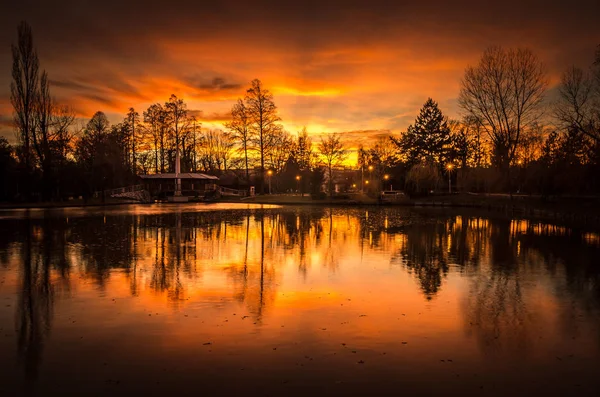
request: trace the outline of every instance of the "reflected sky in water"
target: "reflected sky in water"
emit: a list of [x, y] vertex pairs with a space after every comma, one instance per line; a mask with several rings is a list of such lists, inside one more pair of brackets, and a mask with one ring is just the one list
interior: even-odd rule
[[600, 238], [595, 232], [477, 212], [394, 208], [290, 207], [223, 205], [164, 205], [6, 211], [0, 211], [0, 385], [0, 395], [41, 395], [66, 391], [75, 395], [198, 395], [198, 390], [210, 390], [213, 395], [392, 395], [405, 394], [528, 395], [542, 391], [547, 395], [595, 395], [600, 389], [597, 373], [600, 361]]

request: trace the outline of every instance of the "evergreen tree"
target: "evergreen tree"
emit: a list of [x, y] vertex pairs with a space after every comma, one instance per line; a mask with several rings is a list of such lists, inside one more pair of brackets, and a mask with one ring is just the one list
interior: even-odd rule
[[434, 162], [443, 167], [443, 165], [451, 159], [453, 148], [453, 140], [451, 132], [446, 119], [439, 108], [436, 102], [429, 98], [425, 103], [416, 119], [414, 124], [409, 126], [407, 132], [399, 139], [391, 138], [394, 142], [403, 153], [409, 164], [413, 164], [421, 162]]

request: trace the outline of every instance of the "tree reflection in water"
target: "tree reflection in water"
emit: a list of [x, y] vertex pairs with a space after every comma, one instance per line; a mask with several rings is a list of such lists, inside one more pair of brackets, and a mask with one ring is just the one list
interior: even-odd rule
[[[547, 312], [538, 298], [540, 288], [549, 289], [557, 301], [570, 303], [556, 306], [556, 320], [565, 335], [577, 335], [576, 316], [591, 316], [599, 310], [600, 292], [599, 247], [584, 243], [584, 231], [545, 226], [537, 223], [473, 214], [458, 215], [401, 209], [318, 208], [253, 209], [204, 212], [178, 211], [143, 215], [132, 213], [70, 218], [59, 216], [4, 220], [0, 233], [0, 258], [4, 269], [14, 256], [18, 257], [19, 279], [16, 321], [18, 351], [28, 377], [34, 378], [52, 325], [55, 304], [70, 293], [72, 274], [94, 283], [99, 291], [110, 289], [112, 280], [125, 276], [131, 296], [150, 294], [165, 298], [176, 311], [190, 295], [213, 288], [213, 293], [220, 294], [219, 302], [229, 300], [243, 304], [257, 326], [261, 326], [276, 302], [278, 289], [285, 272], [295, 271], [305, 282], [312, 272], [324, 269], [332, 275], [352, 271], [344, 266], [361, 255], [362, 261], [374, 260], [405, 271], [413, 277], [424, 299], [432, 301], [443, 291], [450, 275], [461, 276], [467, 288], [460, 298], [465, 332], [475, 338], [483, 351], [494, 353], [510, 351], [526, 354], [538, 337], [540, 324], [550, 321], [540, 317]], [[226, 280], [222, 287], [215, 271]], [[547, 285], [538, 285], [541, 276]], [[212, 279], [203, 280], [209, 271]]]
[[19, 223], [19, 229], [9, 229], [13, 233], [13, 238], [20, 242], [19, 253], [20, 265], [16, 321], [18, 352], [27, 379], [35, 379], [38, 374], [38, 369], [44, 346], [45, 341], [49, 334], [52, 326], [55, 299], [56, 295], [63, 295], [68, 294], [70, 286], [69, 271], [72, 267], [67, 250], [68, 230], [64, 222], [52, 222], [48, 219], [35, 224], [28, 219]]

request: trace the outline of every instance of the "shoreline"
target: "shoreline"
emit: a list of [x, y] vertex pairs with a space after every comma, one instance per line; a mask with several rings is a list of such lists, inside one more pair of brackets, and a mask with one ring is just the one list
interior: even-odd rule
[[[600, 197], [563, 197], [543, 198], [539, 196], [528, 196], [522, 195], [516, 196], [500, 195], [456, 194], [448, 195], [431, 196], [403, 200], [398, 202], [380, 202], [376, 199], [364, 196], [353, 199], [333, 199], [313, 200], [310, 196], [278, 195], [266, 195], [243, 199], [235, 198], [206, 201], [182, 203], [178, 205], [196, 204], [200, 203], [209, 204], [213, 203], [264, 204], [287, 206], [301, 206], [370, 207], [390, 207], [460, 209], [460, 208], [485, 210], [512, 216], [522, 216], [535, 219], [598, 227], [600, 223]], [[138, 204], [147, 205], [132, 200], [108, 199], [104, 201], [91, 199], [86, 201], [74, 200], [66, 202], [18, 203], [0, 203], [0, 210], [46, 209], [80, 207], [99, 207]]]

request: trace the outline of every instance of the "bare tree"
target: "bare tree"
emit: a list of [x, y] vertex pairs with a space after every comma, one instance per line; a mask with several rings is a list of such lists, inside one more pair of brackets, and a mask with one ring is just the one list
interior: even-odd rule
[[563, 73], [559, 90], [559, 98], [554, 108], [555, 116], [564, 129], [574, 129], [597, 141], [600, 141], [600, 103], [597, 102], [600, 98], [596, 98], [593, 76], [576, 67], [572, 67]]
[[249, 159], [248, 154], [251, 143], [250, 136], [251, 128], [251, 121], [249, 111], [243, 100], [238, 99], [237, 103], [232, 107], [231, 114], [232, 118], [231, 122], [226, 123], [225, 126], [231, 133], [233, 138], [239, 142], [241, 151], [243, 152], [245, 162], [246, 180], [249, 180]]
[[179, 150], [182, 139], [186, 131], [187, 121], [187, 107], [183, 100], [184, 99], [178, 99], [174, 94], [169, 99], [165, 104], [164, 108], [168, 116], [168, 120], [170, 121], [175, 145], [174, 154], [176, 157]]
[[75, 131], [73, 131], [72, 127], [75, 122], [75, 112], [71, 107], [64, 105], [59, 105], [53, 104], [53, 108], [51, 118], [51, 125], [50, 144], [53, 151], [60, 160], [61, 161], [65, 161], [72, 147], [71, 148], [75, 135]]
[[294, 140], [288, 132], [282, 129], [278, 129], [269, 135], [268, 143], [266, 146], [266, 163], [269, 168], [273, 170], [276, 174], [282, 171], [287, 161], [290, 157], [292, 150], [291, 150], [294, 145]]
[[293, 149], [291, 154], [295, 160], [297, 164], [300, 171], [312, 170], [316, 160], [316, 155], [313, 150], [312, 145], [312, 141], [307, 132], [306, 127], [302, 127], [304, 128], [298, 133], [297, 141], [295, 145], [290, 145]]
[[230, 133], [220, 130], [216, 130], [215, 133], [217, 137], [216, 142], [216, 156], [218, 163], [219, 170], [227, 171], [228, 169], [230, 160], [233, 153], [235, 142], [233, 138]]
[[[468, 149], [470, 153], [468, 157], [471, 157], [473, 167], [481, 167], [484, 165], [489, 163], [488, 161], [489, 143], [486, 137], [486, 133], [480, 122], [475, 117], [468, 115], [463, 118], [461, 124], [461, 128], [466, 136], [466, 140], [468, 143]], [[461, 150], [465, 148], [460, 146], [463, 142], [459, 142], [459, 156], [465, 153]], [[459, 141], [463, 139], [460, 137]]]
[[500, 47], [489, 47], [483, 54], [478, 65], [474, 67], [469, 66], [465, 72], [459, 96], [459, 105], [467, 114], [474, 117], [486, 130], [494, 146], [495, 163], [507, 172], [520, 142], [522, 131], [531, 126], [541, 115], [541, 103], [543, 99], [547, 84], [545, 73], [543, 66], [536, 56], [528, 49], [510, 49], [506, 50]]
[[326, 139], [322, 137], [319, 146], [319, 151], [323, 159], [328, 171], [328, 181], [330, 197], [333, 197], [333, 169], [341, 164], [345, 160], [347, 153], [342, 143], [338, 134], [329, 134]]
[[197, 171], [198, 160], [197, 156], [198, 152], [198, 134], [201, 133], [201, 128], [202, 124], [198, 122], [195, 116], [191, 116], [189, 119], [190, 128], [189, 129], [189, 135], [190, 133], [189, 142], [190, 149], [189, 152], [189, 160], [191, 164], [191, 170], [193, 173]]
[[52, 102], [49, 89], [49, 82], [45, 70], [41, 76], [39, 88], [36, 92], [34, 103], [34, 113], [32, 133], [31, 135], [34, 146], [42, 172], [42, 190], [45, 200], [50, 198], [48, 195], [51, 188], [51, 182], [52, 160], [49, 137], [52, 113]]
[[131, 169], [134, 174], [137, 174], [137, 169], [136, 150], [141, 137], [140, 136], [140, 132], [139, 125], [140, 119], [139, 114], [133, 107], [129, 109], [126, 118], [128, 127], [129, 127], [131, 151]]
[[522, 133], [522, 141], [516, 156], [518, 165], [522, 166], [526, 166], [533, 161], [538, 159], [542, 154], [542, 148], [545, 136], [549, 135], [549, 131], [540, 123], [536, 123]]
[[11, 91], [11, 100], [14, 110], [14, 119], [17, 130], [17, 139], [23, 146], [25, 168], [29, 171], [31, 164], [30, 154], [31, 150], [30, 145], [34, 122], [34, 117], [36, 97], [38, 89], [38, 75], [39, 63], [37, 53], [34, 47], [31, 29], [29, 25], [25, 22], [21, 22], [18, 27], [18, 41], [17, 45], [12, 44], [12, 58], [13, 56]]
[[143, 112], [143, 118], [152, 139], [152, 144], [154, 152], [154, 167], [156, 173], [160, 172], [165, 173], [165, 151], [167, 128], [167, 115], [165, 110], [161, 104], [157, 103], [150, 106], [147, 110]]
[[374, 145], [370, 151], [370, 155], [372, 162], [374, 162], [377, 167], [377, 171], [380, 176], [384, 174], [390, 168], [394, 165], [397, 160], [397, 151], [395, 145], [394, 145], [390, 135], [386, 135], [378, 137]]
[[252, 138], [258, 150], [260, 158], [260, 192], [265, 193], [264, 179], [265, 171], [266, 150], [269, 143], [269, 136], [276, 133], [281, 127], [278, 123], [280, 119], [277, 113], [277, 108], [274, 102], [272, 93], [268, 90], [264, 89], [260, 80], [256, 79], [251, 82], [251, 88], [248, 89], [245, 99], [245, 105], [250, 115]]
[[200, 157], [199, 161], [204, 171], [212, 172], [217, 171], [227, 171], [235, 143], [230, 134], [220, 130], [208, 130], [200, 137], [199, 148]]

